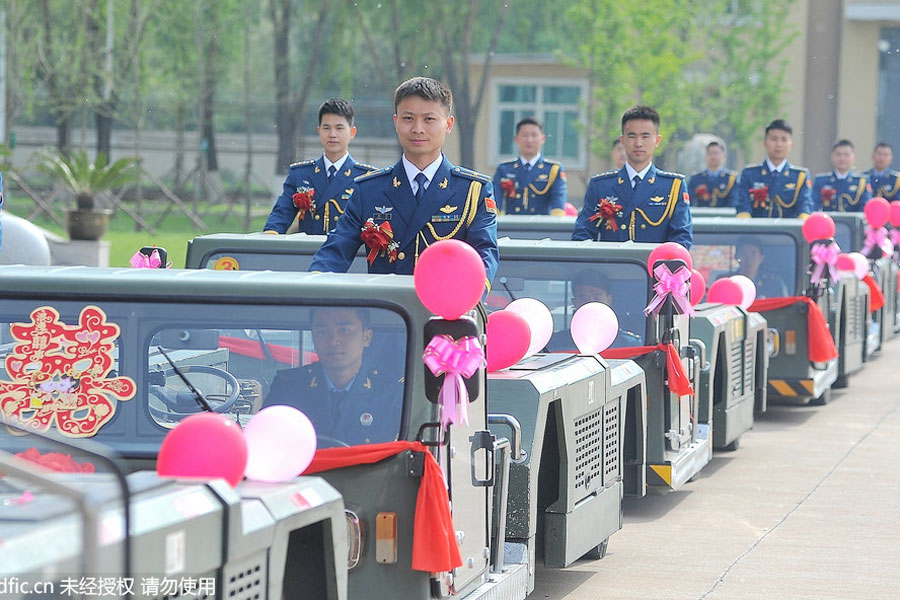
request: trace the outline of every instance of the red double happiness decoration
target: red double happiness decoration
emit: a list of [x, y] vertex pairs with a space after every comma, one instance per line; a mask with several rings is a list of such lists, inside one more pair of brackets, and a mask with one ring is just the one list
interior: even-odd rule
[[376, 225], [373, 219], [369, 218], [362, 228], [360, 237], [369, 249], [367, 257], [367, 261], [370, 266], [380, 254], [387, 257], [388, 262], [392, 263], [397, 260], [399, 245], [394, 238], [394, 233], [389, 222], [384, 222]]

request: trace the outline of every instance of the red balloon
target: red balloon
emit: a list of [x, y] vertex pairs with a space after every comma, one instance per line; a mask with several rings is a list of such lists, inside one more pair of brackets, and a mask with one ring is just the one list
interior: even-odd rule
[[876, 229], [885, 225], [891, 217], [892, 212], [890, 203], [885, 199], [881, 197], [874, 197], [865, 204], [864, 213], [868, 223], [871, 227]]
[[835, 224], [832, 218], [823, 212], [816, 212], [809, 215], [802, 225], [802, 233], [807, 242], [813, 243], [813, 241], [833, 238], [835, 233]]
[[435, 314], [449, 320], [454, 320], [473, 308], [480, 300], [485, 289], [486, 273], [484, 263], [475, 248], [460, 240], [450, 239], [436, 242], [422, 252], [414, 269], [414, 280], [416, 292], [423, 305]]
[[531, 343], [531, 329], [526, 320], [518, 314], [510, 311], [500, 310], [489, 315], [486, 329], [487, 339], [487, 370], [491, 372], [506, 368], [515, 364], [525, 356]]
[[716, 281], [709, 287], [707, 294], [707, 301], [713, 303], [719, 303], [731, 305], [740, 305], [743, 299], [743, 290], [738, 283], [728, 278], [724, 278]]
[[233, 488], [243, 479], [248, 457], [247, 445], [240, 426], [232, 420], [221, 414], [206, 412], [187, 417], [166, 435], [160, 448], [157, 463], [157, 473], [161, 476], [207, 478], [205, 479], [224, 478]]
[[847, 253], [842, 253], [838, 255], [835, 266], [838, 270], [845, 271], [855, 271], [855, 263], [852, 257]]
[[566, 202], [564, 208], [566, 216], [577, 216], [578, 214], [577, 208], [570, 202]]
[[655, 263], [662, 260], [681, 260], [685, 262], [688, 269], [692, 269], [692, 259], [688, 250], [681, 245], [675, 242], [665, 242], [656, 247], [650, 254], [647, 261], [648, 271], [652, 277]]
[[706, 283], [705, 279], [701, 273], [695, 269], [692, 269], [692, 273], [690, 281], [690, 299], [691, 305], [695, 305], [700, 302], [706, 290]]
[[891, 225], [896, 228], [900, 228], [900, 200], [895, 200], [890, 203], [891, 207], [890, 220]]

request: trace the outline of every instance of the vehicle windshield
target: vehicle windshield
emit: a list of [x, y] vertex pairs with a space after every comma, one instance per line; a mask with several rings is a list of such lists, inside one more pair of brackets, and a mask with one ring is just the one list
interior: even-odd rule
[[322, 447], [395, 441], [400, 433], [408, 336], [402, 316], [385, 309], [334, 306], [283, 306], [180, 304], [104, 304], [102, 308], [64, 301], [50, 307], [23, 301], [9, 301], [0, 312], [0, 410], [3, 416], [71, 437], [93, 437], [127, 455], [155, 450], [166, 432], [183, 419], [208, 407], [244, 424], [262, 407], [282, 403], [302, 410], [312, 421]]
[[492, 291], [487, 300], [488, 309], [501, 309], [517, 298], [533, 298], [541, 301], [550, 309], [554, 323], [554, 334], [547, 348], [551, 352], [572, 351], [576, 349], [569, 333], [569, 324], [576, 309], [587, 302], [602, 302], [610, 306], [616, 314], [619, 322], [619, 332], [611, 347], [639, 346], [644, 343], [646, 321], [642, 311], [648, 302], [648, 275], [645, 266], [634, 263], [605, 263], [536, 261], [532, 259], [512, 260], [504, 258], [500, 263]]
[[[256, 252], [244, 250], [240, 251], [234, 251], [222, 250], [209, 253], [200, 267], [217, 270], [237, 270], [256, 271], [263, 270], [304, 272], [308, 270], [313, 258], [314, 251], [307, 254], [287, 252]], [[367, 264], [363, 256], [357, 256], [347, 271], [351, 273], [367, 273]]]
[[850, 223], [843, 221], [835, 221], [835, 233], [834, 238], [837, 243], [843, 252], [849, 252], [857, 250], [854, 246], [853, 241], [853, 237]]
[[694, 232], [694, 244], [691, 250], [694, 268], [701, 272], [709, 285], [721, 278], [739, 274], [749, 277], [756, 285], [758, 298], [784, 297], [796, 294], [797, 268], [797, 251], [795, 238], [787, 234], [756, 232], [751, 234]]

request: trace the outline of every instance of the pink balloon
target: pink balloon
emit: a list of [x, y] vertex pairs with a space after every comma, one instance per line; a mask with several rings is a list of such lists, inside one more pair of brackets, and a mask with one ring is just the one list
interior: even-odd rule
[[314, 426], [306, 415], [296, 408], [285, 405], [274, 405], [262, 409], [250, 419], [243, 431], [247, 445], [248, 458], [245, 474], [248, 479], [276, 483], [291, 479], [301, 474], [308, 466], [312, 460], [316, 450], [317, 441]]
[[675, 242], [665, 242], [656, 247], [650, 254], [647, 261], [648, 271], [652, 277], [654, 264], [661, 260], [681, 260], [685, 262], [688, 269], [692, 269], [692, 259], [688, 250], [681, 245]]
[[513, 312], [503, 310], [490, 313], [486, 327], [487, 343], [487, 370], [491, 372], [506, 368], [515, 364], [525, 356], [531, 341], [531, 329], [523, 317]]
[[835, 266], [838, 270], [845, 271], [855, 272], [856, 264], [852, 257], [847, 253], [842, 253], [838, 255]]
[[854, 263], [854, 272], [858, 279], [862, 280], [869, 272], [869, 262], [865, 255], [859, 252], [852, 252], [848, 254]]
[[566, 202], [564, 208], [566, 216], [577, 216], [578, 214], [577, 208], [570, 202]]
[[731, 280], [737, 283], [741, 287], [742, 293], [742, 299], [739, 305], [742, 308], [747, 309], [755, 301], [757, 292], [754, 282], [749, 278], [743, 275], [735, 275], [730, 277]]
[[886, 199], [879, 197], [875, 197], [868, 201], [864, 207], [864, 213], [868, 223], [873, 228], [877, 229], [885, 225], [889, 220], [891, 216], [891, 206]]
[[706, 283], [705, 279], [701, 273], [695, 269], [692, 269], [692, 273], [690, 283], [690, 299], [691, 305], [696, 305], [701, 301], [706, 289]]
[[166, 435], [160, 448], [157, 463], [157, 473], [161, 476], [173, 477], [224, 478], [233, 488], [242, 480], [247, 463], [247, 445], [241, 430], [237, 423], [223, 415], [206, 412], [187, 417]]
[[895, 200], [890, 203], [891, 207], [890, 220], [891, 225], [895, 228], [900, 228], [900, 200]]
[[570, 326], [571, 336], [581, 354], [597, 354], [608, 348], [614, 341], [618, 333], [618, 320], [616, 314], [608, 305], [597, 302], [589, 302], [580, 307], [573, 316]]
[[730, 278], [724, 278], [716, 281], [709, 287], [707, 294], [707, 301], [713, 303], [720, 303], [730, 305], [740, 305], [743, 299], [744, 294], [743, 290], [739, 284]]
[[531, 356], [541, 351], [548, 344], [553, 332], [553, 318], [549, 309], [539, 300], [532, 298], [519, 298], [508, 305], [505, 310], [513, 312], [523, 317], [528, 324], [531, 332], [529, 346], [524, 357]]
[[414, 280], [416, 292], [423, 305], [435, 314], [449, 320], [454, 320], [473, 308], [480, 300], [485, 289], [486, 273], [484, 264], [480, 256], [472, 246], [460, 240], [450, 239], [436, 242], [424, 250], [420, 255], [414, 271]]
[[817, 240], [833, 238], [835, 233], [835, 224], [832, 218], [823, 212], [816, 212], [809, 215], [802, 225], [802, 233], [807, 242], [811, 243]]

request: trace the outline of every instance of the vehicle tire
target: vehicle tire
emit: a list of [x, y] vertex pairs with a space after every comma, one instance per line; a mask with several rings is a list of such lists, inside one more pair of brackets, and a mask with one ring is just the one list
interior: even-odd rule
[[836, 381], [832, 384], [832, 388], [836, 388], [840, 389], [848, 387], [848, 376], [845, 374], [837, 377]]
[[731, 442], [723, 447], [722, 446], [722, 450], [726, 452], [734, 452], [740, 448], [740, 436]]
[[829, 403], [831, 398], [831, 388], [822, 393], [819, 397], [813, 398], [809, 401], [809, 406], [823, 406]]
[[605, 557], [608, 547], [609, 537], [602, 542], [598, 545], [587, 552], [583, 557], [590, 560], [599, 560]]

